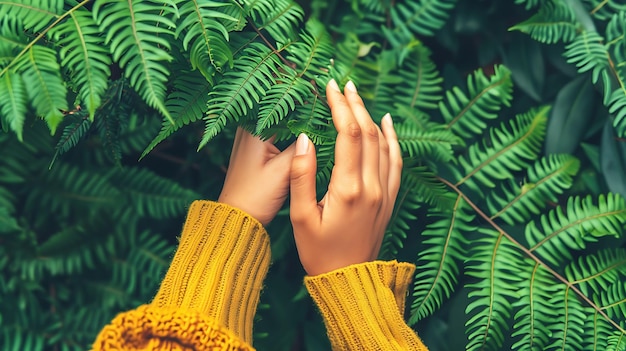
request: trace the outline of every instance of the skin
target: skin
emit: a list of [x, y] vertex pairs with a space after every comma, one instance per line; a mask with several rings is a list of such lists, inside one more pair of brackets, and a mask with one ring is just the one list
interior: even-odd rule
[[386, 227], [390, 219], [400, 184], [402, 161], [400, 149], [391, 118], [388, 114], [383, 118], [381, 128], [373, 122], [353, 84], [349, 81], [342, 94], [334, 79], [327, 86], [327, 96], [335, 126], [338, 132], [335, 150], [335, 163], [327, 192], [320, 202], [316, 198], [316, 158], [314, 144], [302, 133], [295, 144], [280, 153], [270, 140], [264, 142], [241, 130], [237, 132], [225, 185], [219, 201], [244, 210], [265, 225], [271, 221], [284, 202], [289, 191], [291, 196], [290, 213], [299, 258], [308, 275], [318, 275], [351, 265], [375, 260], [380, 249]]

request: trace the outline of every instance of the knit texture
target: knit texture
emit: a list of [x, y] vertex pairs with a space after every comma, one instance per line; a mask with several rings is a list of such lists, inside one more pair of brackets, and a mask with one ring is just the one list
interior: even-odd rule
[[426, 351], [427, 349], [412, 329], [405, 324], [403, 317], [406, 293], [415, 268], [413, 264], [405, 263], [376, 261], [351, 266], [320, 275], [305, 278], [305, 285], [322, 313], [333, 350], [349, 351], [356, 350], [403, 350]]
[[258, 303], [263, 281], [268, 270], [270, 259], [269, 237], [260, 223], [244, 212], [224, 204], [206, 201], [196, 201], [190, 207], [176, 254], [156, 296], [150, 305], [118, 315], [113, 322], [102, 330], [93, 346], [95, 350], [251, 350], [253, 319]]

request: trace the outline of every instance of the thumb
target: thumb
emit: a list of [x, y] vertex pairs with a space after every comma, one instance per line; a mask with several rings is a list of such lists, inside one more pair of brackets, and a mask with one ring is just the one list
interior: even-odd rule
[[291, 197], [290, 204], [290, 214], [291, 220], [294, 226], [307, 223], [312, 219], [316, 217], [311, 215], [320, 211], [317, 209], [316, 188], [316, 164], [315, 149], [312, 143], [309, 139], [306, 134], [302, 133], [297, 137], [295, 155], [291, 162], [290, 180]]

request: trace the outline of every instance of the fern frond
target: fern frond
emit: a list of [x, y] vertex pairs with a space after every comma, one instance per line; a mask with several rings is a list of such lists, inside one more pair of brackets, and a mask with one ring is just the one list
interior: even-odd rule
[[626, 333], [620, 332], [616, 332], [612, 334], [614, 335], [609, 336], [606, 348], [606, 351], [626, 351]]
[[599, 291], [600, 292], [594, 295], [594, 301], [602, 310], [606, 311], [607, 315], [612, 318], [618, 318], [624, 322], [626, 319], [626, 282], [622, 279], [613, 282], [607, 289]]
[[403, 173], [400, 187], [391, 218], [387, 227], [380, 251], [379, 258], [384, 260], [388, 260], [396, 256], [398, 252], [404, 245], [404, 241], [408, 236], [410, 228], [409, 222], [414, 221], [418, 218], [414, 213], [421, 207], [419, 201], [417, 201], [416, 192], [412, 182], [407, 178], [406, 173]]
[[553, 276], [543, 267], [534, 261], [526, 259], [519, 274], [521, 274], [521, 280], [517, 282], [519, 298], [515, 301], [513, 305], [517, 312], [515, 313], [512, 337], [518, 339], [512, 347], [516, 350], [545, 350], [551, 339], [550, 331], [545, 321], [550, 321], [558, 318], [558, 312], [551, 303], [552, 298], [559, 289], [559, 285], [555, 283]]
[[298, 72], [298, 76], [313, 81], [317, 79], [321, 76], [328, 76], [328, 67], [335, 52], [335, 49], [329, 34], [323, 24], [314, 20], [308, 20], [305, 25], [305, 29], [301, 32], [298, 41], [289, 46], [286, 59], [295, 65], [294, 69]]
[[63, 11], [64, 0], [3, 0], [0, 4], [0, 18], [13, 18], [19, 20], [22, 24], [24, 29], [34, 32], [38, 32], [47, 26], [53, 20], [58, 18]]
[[552, 335], [553, 342], [545, 349], [552, 350], [584, 350], [583, 345], [585, 332], [584, 326], [588, 316], [593, 314], [590, 308], [585, 308], [577, 295], [568, 286], [559, 286], [559, 290], [555, 293], [549, 303], [555, 311], [558, 311], [558, 316], [550, 321], [548, 327]]
[[70, 14], [66, 20], [53, 28], [52, 35], [56, 41], [56, 45], [60, 47], [61, 65], [67, 68], [73, 73], [71, 77], [77, 86], [80, 99], [86, 106], [91, 119], [93, 120], [95, 112], [102, 102], [102, 97], [107, 88], [110, 69], [111, 59], [104, 44], [100, 29], [89, 11], [81, 8]]
[[455, 203], [455, 198], [445, 185], [441, 182], [433, 171], [427, 167], [418, 165], [414, 166], [409, 164], [409, 162], [415, 162], [414, 160], [408, 161], [404, 160], [406, 165], [403, 171], [403, 179], [407, 186], [420, 201], [427, 203], [435, 209], [440, 210], [444, 212], [453, 207]]
[[586, 333], [584, 341], [585, 345], [583, 349], [588, 350], [610, 350], [609, 344], [611, 335], [615, 332], [614, 328], [615, 327], [608, 323], [605, 317], [596, 310], [594, 310], [593, 315], [588, 316], [585, 325], [585, 330], [593, 331], [593, 333]]
[[8, 70], [0, 80], [0, 117], [6, 121], [11, 129], [15, 132], [19, 140], [23, 141], [23, 126], [26, 115], [27, 103], [27, 96], [24, 83], [21, 76], [12, 70]]
[[35, 108], [37, 114], [45, 119], [52, 133], [54, 133], [56, 128], [63, 118], [62, 110], [67, 110], [66, 89], [63, 79], [60, 74], [60, 70], [55, 51], [43, 46], [35, 45], [28, 50], [25, 60], [16, 69], [22, 73], [24, 83], [30, 99]]
[[103, 151], [107, 158], [116, 165], [119, 167], [122, 156], [120, 144], [121, 122], [120, 116], [116, 113], [109, 113], [105, 114], [102, 114], [95, 122], [96, 129], [101, 139]]
[[171, 43], [164, 37], [175, 35], [170, 28], [175, 28], [175, 23], [169, 18], [177, 12], [173, 0], [166, 0], [155, 2], [151, 0], [138, 0], [130, 2], [112, 2], [105, 0], [97, 0], [93, 6], [93, 14], [99, 24], [101, 31], [107, 33], [105, 42], [110, 45], [113, 58], [123, 68], [125, 77], [129, 80], [131, 86], [135, 89], [148, 105], [154, 108], [171, 121], [173, 120], [164, 103], [166, 94], [166, 83], [170, 72], [164, 63], [172, 60], [172, 56], [168, 52]]
[[[194, 69], [198, 69], [206, 77], [212, 76], [212, 71], [204, 61], [208, 59], [208, 64], [219, 71], [223, 65], [227, 64], [231, 67], [233, 62], [232, 52], [228, 46], [229, 32], [241, 28], [242, 24], [240, 20], [243, 16], [243, 9], [235, 3], [228, 3], [213, 1], [200, 1], [196, 0], [188, 1], [177, 0], [176, 3], [179, 7], [181, 19], [178, 24], [175, 34], [177, 38], [184, 33], [182, 41], [183, 48], [190, 52], [190, 61]], [[231, 15], [232, 11], [241, 12], [237, 17]]]
[[215, 86], [209, 95], [208, 110], [205, 117], [206, 126], [204, 135], [198, 148], [202, 147], [222, 130], [228, 121], [238, 121], [241, 117], [245, 117], [249, 110], [253, 108], [276, 82], [276, 77], [279, 73], [278, 67], [279, 63], [275, 52], [263, 44], [251, 43], [237, 59], [234, 69], [224, 73], [221, 80], [217, 82]]
[[[607, 43], [606, 47], [612, 55], [613, 64], [611, 64], [614, 68], [619, 87], [611, 92], [604, 90], [605, 100], [605, 104], [614, 118], [614, 126], [619, 136], [626, 136], [626, 68], [623, 63], [626, 62], [626, 12], [622, 12], [613, 15], [606, 29], [606, 37]], [[605, 81], [605, 87], [609, 84]]]
[[580, 25], [577, 21], [572, 9], [564, 3], [560, 2], [547, 2], [540, 7], [537, 13], [527, 20], [512, 27], [508, 30], [517, 30], [530, 35], [533, 39], [546, 44], [553, 44], [562, 41], [566, 43], [570, 42], [576, 37], [577, 33], [580, 29]]
[[582, 256], [565, 267], [565, 275], [570, 283], [577, 284], [580, 290], [586, 295], [590, 296], [590, 290], [597, 294], [607, 290], [611, 284], [617, 281], [622, 281], [626, 276], [626, 250], [619, 248], [605, 249], [593, 254]]
[[622, 12], [626, 10], [626, 4], [620, 3], [619, 1], [607, 0], [582, 0], [591, 15], [595, 17], [600, 20], [608, 20], [613, 14]]
[[263, 130], [277, 124], [296, 108], [296, 104], [301, 105], [305, 103], [305, 99], [309, 97], [314, 88], [309, 82], [297, 76], [295, 71], [287, 67], [283, 67], [283, 72], [278, 78], [279, 82], [271, 87], [260, 101], [259, 106], [258, 120], [256, 126], [256, 134], [261, 134]]
[[437, 217], [438, 219], [428, 225], [422, 233], [424, 246], [419, 253], [413, 293], [414, 300], [411, 310], [410, 324], [414, 324], [418, 321], [430, 315], [440, 307], [444, 300], [450, 297], [458, 282], [459, 270], [459, 263], [466, 259], [467, 241], [464, 236], [464, 232], [474, 232], [477, 228], [470, 224], [475, 216], [469, 211], [469, 207], [461, 196], [457, 196], [451, 207], [443, 212], [430, 210], [429, 217]]
[[460, 87], [455, 87], [445, 93], [445, 99], [439, 103], [439, 108], [443, 117], [449, 128], [462, 137], [469, 137], [475, 134], [482, 134], [486, 127], [485, 119], [494, 119], [503, 106], [509, 106], [512, 99], [512, 84], [511, 73], [505, 66], [497, 65], [494, 69], [494, 74], [488, 78], [480, 68], [467, 78], [468, 95]]
[[603, 39], [597, 32], [582, 31], [574, 41], [567, 45], [564, 55], [569, 63], [575, 64], [578, 68], [578, 72], [581, 73], [592, 71], [592, 80], [595, 85], [601, 75], [605, 81], [608, 81], [608, 74], [609, 62], [607, 56], [607, 51], [602, 43]]
[[186, 72], [177, 77], [174, 83], [175, 90], [169, 94], [165, 103], [166, 106], [174, 120], [173, 124], [166, 119], [162, 122], [162, 127], [158, 134], [145, 149], [142, 153], [141, 158], [145, 157], [157, 145], [179, 129], [196, 121], [201, 119], [208, 108], [207, 104], [208, 96], [212, 86], [212, 82], [208, 81], [198, 70], [191, 72]]
[[534, 109], [524, 114], [517, 115], [514, 120], [509, 121], [509, 128], [503, 123], [499, 129], [490, 129], [486, 137], [482, 140], [469, 147], [467, 154], [460, 157], [458, 162], [463, 172], [453, 167], [457, 179], [456, 186], [466, 184], [471, 188], [477, 191], [479, 183], [490, 188], [495, 187], [494, 180], [509, 179], [513, 177], [512, 171], [519, 171], [528, 166], [530, 160], [534, 159], [540, 150], [547, 122], [549, 107], [545, 107], [538, 109]]
[[245, 0], [244, 4], [258, 30], [265, 30], [278, 42], [285, 44], [294, 39], [299, 25], [302, 21], [305, 13], [297, 2], [288, 0], [271, 0], [267, 1]]
[[148, 216], [152, 218], [171, 218], [181, 214], [186, 207], [194, 200], [198, 199], [199, 195], [192, 191], [184, 188], [172, 180], [160, 177], [148, 170], [143, 168], [125, 168], [120, 170], [118, 169], [111, 175], [110, 182], [126, 196], [132, 205], [133, 211], [142, 216]]
[[75, 119], [75, 121], [71, 123], [64, 128], [60, 138], [55, 147], [55, 153], [49, 167], [50, 168], [52, 167], [57, 157], [65, 153], [77, 145], [80, 140], [86, 135], [92, 124], [91, 120], [86, 116], [81, 116]]
[[619, 88], [612, 92], [609, 97], [607, 105], [609, 112], [614, 118], [613, 123], [616, 133], [620, 137], [626, 136], [626, 86], [625, 89]]
[[409, 154], [409, 157], [413, 158], [426, 159], [447, 162], [453, 159], [452, 146], [460, 144], [461, 140], [449, 130], [442, 128], [433, 129], [425, 131], [415, 125], [408, 123], [396, 124], [395, 127], [399, 143], [403, 151]]
[[557, 195], [561, 194], [572, 186], [572, 179], [577, 173], [581, 163], [574, 157], [567, 155], [550, 155], [537, 161], [528, 171], [528, 177], [522, 186], [512, 180], [500, 188], [501, 192], [496, 191], [491, 193], [487, 198], [487, 205], [491, 214], [491, 219], [499, 218], [511, 225], [525, 223], [534, 215], [539, 214], [548, 201], [557, 202]]
[[[334, 145], [335, 142], [336, 132], [332, 123], [332, 116], [324, 97], [319, 95], [315, 95], [308, 100], [306, 104], [297, 106], [295, 110], [288, 118], [287, 127], [291, 130], [292, 134], [297, 135], [305, 132], [315, 145]], [[328, 162], [320, 162], [318, 153], [318, 164], [328, 164]]]
[[390, 15], [394, 27], [392, 31], [383, 27], [383, 31], [386, 37], [393, 46], [398, 47], [411, 41], [416, 34], [427, 36], [433, 36], [436, 30], [440, 29], [446, 22], [449, 16], [450, 11], [454, 8], [457, 0], [419, 0], [415, 1], [399, 1], [391, 8]]
[[517, 274], [521, 269], [523, 262], [519, 249], [501, 233], [492, 229], [478, 228], [481, 238], [472, 240], [472, 245], [466, 265], [466, 274], [479, 280], [466, 285], [471, 289], [468, 295], [470, 301], [466, 308], [466, 314], [470, 315], [466, 324], [466, 333], [469, 341], [465, 349], [469, 351], [480, 350], [497, 350], [502, 346], [508, 326], [507, 320], [512, 316], [512, 302], [519, 298], [515, 288], [523, 278]]
[[435, 109], [442, 98], [442, 86], [443, 78], [439, 76], [439, 73], [436, 66], [430, 57], [431, 53], [429, 49], [420, 42], [413, 49], [401, 66], [399, 71], [399, 75], [402, 79], [402, 84], [397, 85], [392, 98], [399, 104], [412, 108], [425, 109]]
[[609, 193], [608, 195], [601, 195], [598, 200], [598, 205], [594, 204], [591, 196], [583, 198], [575, 197], [569, 199], [565, 208], [559, 207], [542, 216], [537, 223], [533, 220], [525, 227], [525, 236], [531, 252], [535, 252], [543, 258], [556, 266], [560, 266], [564, 259], [571, 260], [571, 250], [579, 250], [585, 248], [585, 242], [595, 242], [600, 237], [611, 235], [617, 237], [621, 236], [626, 217], [626, 204], [621, 196]]

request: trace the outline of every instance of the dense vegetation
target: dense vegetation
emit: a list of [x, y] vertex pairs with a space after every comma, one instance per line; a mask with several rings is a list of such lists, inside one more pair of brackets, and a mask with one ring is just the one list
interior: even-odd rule
[[[319, 190], [327, 183], [333, 160], [334, 134], [323, 89], [330, 78], [355, 81], [375, 120], [392, 113], [406, 159], [400, 194], [380, 257], [414, 261], [418, 266], [406, 316], [432, 350], [626, 350], [626, 248], [623, 234], [626, 209], [626, 5], [606, 0], [310, 0], [128, 0], [0, 0], [0, 123], [0, 139], [0, 350], [85, 350], [99, 329], [118, 312], [150, 300], [171, 257], [187, 205], [196, 198], [216, 199], [223, 179], [234, 131], [238, 124], [263, 137], [275, 135], [281, 148], [302, 132], [307, 133], [319, 148]], [[286, 209], [270, 226], [273, 261], [256, 322], [255, 346], [262, 350], [328, 350], [322, 324], [304, 290]]]

